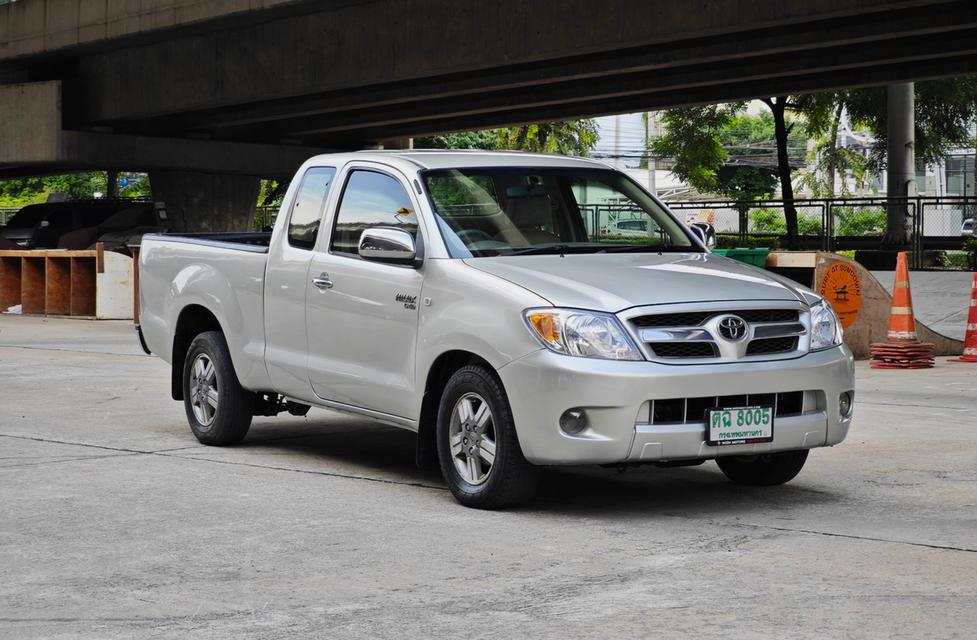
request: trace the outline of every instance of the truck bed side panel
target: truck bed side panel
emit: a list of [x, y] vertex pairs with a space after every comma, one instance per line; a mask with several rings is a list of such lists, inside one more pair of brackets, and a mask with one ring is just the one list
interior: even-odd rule
[[227, 341], [237, 376], [244, 387], [253, 390], [268, 390], [270, 383], [264, 363], [264, 334], [263, 289], [267, 254], [251, 250], [240, 250], [216, 243], [189, 243], [150, 237], [144, 239], [140, 255], [141, 309], [140, 323], [147, 343], [152, 352], [171, 362], [174, 335], [181, 312], [191, 305], [198, 305], [208, 310], [217, 318]]

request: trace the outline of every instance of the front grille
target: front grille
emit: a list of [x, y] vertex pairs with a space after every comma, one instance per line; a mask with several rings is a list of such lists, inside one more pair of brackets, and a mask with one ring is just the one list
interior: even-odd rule
[[655, 327], [688, 327], [697, 326], [703, 323], [710, 317], [717, 314], [712, 312], [691, 312], [687, 313], [680, 313], [660, 314], [636, 317], [630, 321], [638, 328]]
[[[726, 309], [648, 314], [628, 319], [650, 351], [649, 356], [669, 360], [696, 359], [710, 359], [731, 360], [740, 358], [789, 355], [798, 351], [801, 346], [800, 336], [807, 332], [801, 320], [801, 312], [795, 308], [772, 308], [768, 309]], [[753, 338], [747, 342], [732, 342], [720, 336], [718, 324], [724, 315], [734, 315], [743, 319], [749, 327], [749, 334]]]
[[734, 407], [774, 405], [776, 417], [789, 417], [817, 411], [824, 404], [822, 391], [792, 391], [787, 392], [661, 399], [651, 401], [648, 424], [704, 424], [705, 412], [710, 409], [725, 407]]
[[777, 322], [792, 322], [798, 320], [798, 311], [789, 309], [757, 309], [753, 310], [712, 311], [658, 314], [635, 317], [631, 321], [637, 328], [662, 327], [692, 327], [701, 325], [713, 316], [730, 314], [738, 316], [750, 323]]
[[782, 337], [776, 338], [756, 339], [750, 342], [747, 348], [746, 356], [792, 352], [797, 349], [798, 341], [798, 337]]
[[648, 345], [653, 351], [656, 356], [667, 358], [711, 358], [717, 356], [716, 349], [713, 343], [707, 342], [690, 342], [686, 343], [680, 342], [669, 343], [663, 342], [649, 342]]

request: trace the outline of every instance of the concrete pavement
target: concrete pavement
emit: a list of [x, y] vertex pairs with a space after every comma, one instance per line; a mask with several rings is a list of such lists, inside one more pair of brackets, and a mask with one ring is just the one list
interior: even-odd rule
[[412, 434], [316, 409], [306, 417], [258, 418], [243, 446], [222, 449], [199, 446], [189, 433], [181, 404], [168, 399], [168, 369], [161, 360], [141, 355], [128, 323], [99, 323], [0, 316], [0, 638], [437, 638], [592, 637], [803, 638], [969, 638], [977, 624], [977, 367], [943, 363], [926, 372], [872, 371], [859, 362], [855, 426], [843, 445], [813, 452], [803, 473], [790, 485], [762, 490], [729, 484], [711, 462], [695, 468], [634, 470], [566, 469], [547, 472], [535, 504], [507, 512], [479, 512], [456, 505], [437, 474], [413, 467]]
[[[972, 272], [954, 271], [912, 271], [910, 277], [915, 317], [933, 330], [946, 336], [960, 340], [964, 339], [973, 276]], [[876, 277], [891, 295], [894, 284], [894, 271], [873, 271], [872, 275]]]

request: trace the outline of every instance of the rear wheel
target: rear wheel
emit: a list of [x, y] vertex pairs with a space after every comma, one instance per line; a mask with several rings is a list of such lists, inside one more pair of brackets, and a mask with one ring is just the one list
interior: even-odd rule
[[191, 343], [184, 362], [183, 381], [183, 396], [188, 423], [195, 437], [203, 444], [218, 446], [235, 444], [241, 441], [248, 432], [252, 419], [255, 395], [241, 387], [234, 371], [227, 345], [222, 332], [211, 331], [199, 334]]
[[465, 506], [492, 509], [514, 505], [532, 498], [538, 483], [539, 469], [525, 460], [519, 444], [507, 399], [501, 386], [493, 374], [484, 367], [475, 365], [462, 368], [449, 379], [441, 398], [437, 427], [438, 453], [443, 475], [454, 497]]
[[754, 486], [768, 486], [784, 484], [796, 477], [803, 467], [808, 456], [808, 450], [799, 450], [751, 456], [734, 456], [717, 458], [716, 462], [721, 470], [729, 479], [738, 484]]

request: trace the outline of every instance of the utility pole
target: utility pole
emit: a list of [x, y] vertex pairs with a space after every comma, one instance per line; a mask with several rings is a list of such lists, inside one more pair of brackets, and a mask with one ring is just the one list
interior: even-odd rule
[[652, 120], [653, 118], [657, 119], [655, 112], [647, 112], [645, 118], [645, 152], [647, 156], [648, 184], [648, 189], [653, 195], [657, 196], [656, 180], [657, 160], [651, 152], [651, 146], [653, 125]]
[[891, 200], [891, 198], [907, 198], [916, 196], [914, 142], [914, 83], [900, 83], [888, 85], [887, 92], [887, 195], [890, 199], [887, 203], [887, 225], [883, 244], [887, 246], [899, 247], [908, 245], [910, 240], [908, 209], [909, 205], [907, 200]]
[[621, 169], [621, 155], [620, 142], [621, 138], [620, 133], [621, 123], [620, 114], [614, 116], [614, 159], [613, 166], [618, 169]]

